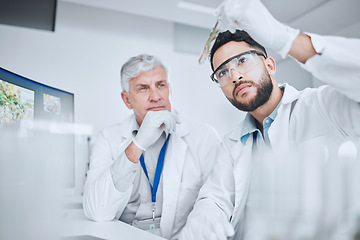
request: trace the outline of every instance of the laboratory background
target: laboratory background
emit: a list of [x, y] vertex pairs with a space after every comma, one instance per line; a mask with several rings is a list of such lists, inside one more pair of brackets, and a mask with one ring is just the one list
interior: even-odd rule
[[[208, 60], [199, 65], [198, 60], [213, 26], [217, 23], [214, 11], [222, 1], [216, 0], [56, 0], [42, 8], [42, 1], [21, 1], [0, 0], [0, 67], [35, 81], [74, 94], [74, 129], [70, 130], [74, 137], [74, 158], [73, 167], [70, 174], [73, 181], [65, 192], [69, 197], [69, 208], [81, 208], [81, 197], [89, 156], [90, 147], [100, 130], [108, 126], [119, 122], [131, 113], [121, 99], [120, 68], [130, 57], [144, 53], [159, 56], [168, 69], [171, 91], [172, 106], [181, 113], [211, 124], [222, 136], [238, 125], [244, 114], [233, 107], [223, 95], [222, 91], [209, 77], [212, 71]], [[304, 32], [360, 38], [360, 0], [261, 0], [271, 13], [280, 21]], [[275, 77], [279, 83], [289, 83], [299, 90], [309, 87], [317, 87], [323, 84], [304, 71], [292, 58], [281, 59], [276, 53], [268, 52], [276, 59], [277, 69]], [[6, 135], [4, 128], [0, 126], [2, 150], [17, 151], [26, 145], [11, 145], [10, 134]], [[63, 154], [57, 146], [42, 138], [40, 150], [53, 157]], [[44, 128], [31, 125], [32, 129], [54, 133], [51, 137], [63, 144], [60, 134], [69, 134], [68, 128], [63, 128], [54, 132], [47, 124]], [[48, 11], [50, 17], [40, 20], [36, 15], [29, 13], [34, 6], [39, 6], [41, 13]], [[8, 12], [15, 7], [18, 11]], [[16, 7], [10, 6], [14, 2]]]

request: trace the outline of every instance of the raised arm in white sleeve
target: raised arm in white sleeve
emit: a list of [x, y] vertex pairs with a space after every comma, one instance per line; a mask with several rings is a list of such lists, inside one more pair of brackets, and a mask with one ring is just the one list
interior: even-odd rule
[[[334, 86], [335, 89], [344, 94], [355, 101], [360, 102], [360, 63], [357, 56], [360, 54], [360, 39], [355, 39], [333, 36], [322, 36], [310, 33], [306, 34], [311, 38], [311, 42], [317, 54], [312, 57], [302, 65], [304, 69], [310, 72], [318, 79], [330, 85]], [[294, 41], [295, 46], [297, 41]]]
[[[316, 99], [314, 102], [323, 118], [328, 122], [333, 130], [337, 132], [345, 138], [351, 138], [356, 139], [360, 137], [360, 125], [358, 120], [360, 117], [360, 63], [357, 59], [357, 53], [360, 53], [360, 39], [350, 39], [342, 37], [328, 36], [322, 36], [314, 34], [307, 34], [301, 33], [295, 40], [289, 53], [293, 57], [300, 62], [305, 62], [304, 64], [300, 63], [303, 68], [311, 73], [315, 77], [326, 84], [318, 89]], [[309, 54], [312, 48], [315, 54]]]

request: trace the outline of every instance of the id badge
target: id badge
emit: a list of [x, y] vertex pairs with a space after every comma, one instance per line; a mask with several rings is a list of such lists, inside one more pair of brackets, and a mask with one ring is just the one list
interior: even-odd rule
[[160, 223], [161, 217], [156, 217], [158, 218], [152, 219], [140, 220], [134, 220], [132, 224], [132, 226], [133, 226], [140, 229], [147, 231], [152, 231], [160, 228]]

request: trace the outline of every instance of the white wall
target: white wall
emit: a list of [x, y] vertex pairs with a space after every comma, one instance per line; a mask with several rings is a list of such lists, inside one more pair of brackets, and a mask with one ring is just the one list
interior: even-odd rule
[[0, 25], [0, 66], [31, 79], [71, 92], [75, 94], [75, 122], [80, 123], [91, 124], [94, 128], [94, 136], [103, 128], [119, 121], [130, 113], [123, 103], [120, 96], [121, 89], [119, 81], [119, 74], [121, 66], [129, 57], [142, 53], [147, 53], [157, 55], [168, 65], [173, 96], [173, 106], [181, 112], [207, 122], [215, 126], [221, 135], [228, 131], [235, 125], [242, 114], [230, 105], [216, 85], [211, 83], [209, 76], [211, 72], [208, 64], [201, 65], [197, 63], [198, 55], [194, 55], [175, 52], [173, 44], [173, 23], [116, 12], [77, 5], [60, 1], [57, 8], [56, 32], [49, 32], [5, 25]]

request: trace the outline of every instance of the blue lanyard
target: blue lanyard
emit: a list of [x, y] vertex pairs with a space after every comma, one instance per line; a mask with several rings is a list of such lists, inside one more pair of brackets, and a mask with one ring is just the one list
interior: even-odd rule
[[150, 187], [151, 188], [152, 202], [155, 203], [156, 201], [156, 195], [163, 167], [166, 149], [167, 144], [170, 136], [170, 134], [169, 134], [162, 148], [161, 149], [158, 159], [158, 160], [155, 173], [153, 185], [151, 185], [148, 175], [148, 174], [144, 160], [143, 153], [140, 158], [140, 162], [145, 174], [149, 181]]

